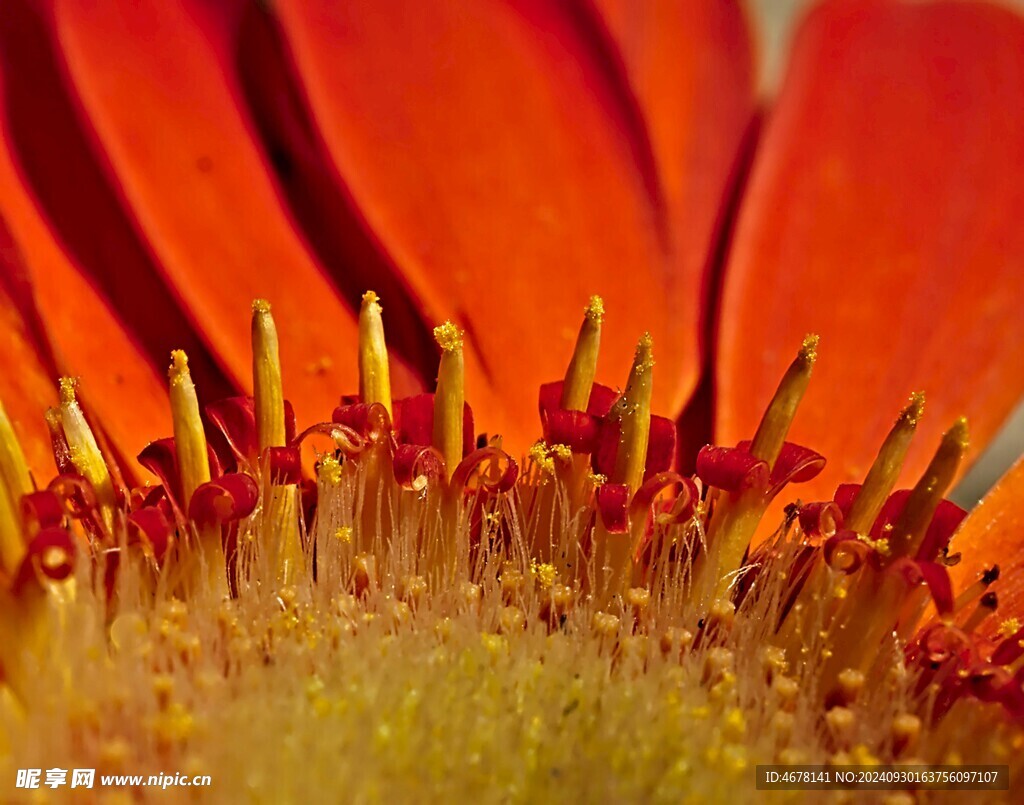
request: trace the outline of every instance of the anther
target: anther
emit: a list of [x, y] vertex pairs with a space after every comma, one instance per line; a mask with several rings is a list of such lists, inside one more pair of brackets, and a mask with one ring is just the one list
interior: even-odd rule
[[562, 409], [585, 411], [588, 405], [595, 376], [600, 344], [601, 330], [604, 312], [604, 306], [601, 297], [593, 296], [585, 310], [584, 317], [577, 339], [573, 355], [566, 373], [561, 400]]
[[937, 451], [921, 478], [912, 490], [901, 515], [896, 523], [889, 541], [895, 555], [914, 556], [924, 539], [927, 528], [937, 507], [952, 484], [968, 445], [967, 420], [961, 417], [943, 436]]
[[269, 447], [284, 445], [286, 440], [284, 399], [277, 330], [272, 316], [269, 301], [258, 299], [252, 303], [252, 337], [254, 392], [259, 448], [261, 452]]
[[464, 384], [463, 333], [450, 321], [434, 329], [434, 336], [442, 351], [434, 400], [433, 445], [441, 454], [444, 459], [449, 479], [463, 457], [463, 430], [465, 395]]
[[211, 476], [206, 440], [194, 383], [190, 375], [186, 353], [181, 350], [174, 350], [171, 354], [172, 361], [168, 371], [170, 400], [175, 444], [183, 496], [182, 504], [186, 512], [193, 494], [199, 486], [210, 481]]
[[392, 412], [389, 364], [382, 319], [382, 308], [375, 292], [371, 290], [363, 294], [359, 320], [359, 389], [362, 402], [366, 404], [378, 403], [384, 406], [390, 416]]
[[71, 463], [92, 486], [96, 494], [101, 516], [108, 531], [112, 529], [115, 500], [115, 495], [112, 478], [95, 436], [84, 415], [76, 396], [77, 379], [66, 377], [60, 379], [60, 420], [70, 453]]
[[766, 462], [772, 468], [781, 450], [801, 400], [806, 391], [817, 355], [819, 336], [811, 334], [806, 336], [797, 355], [784, 376], [760, 423], [750, 447], [751, 455]]
[[895, 485], [911, 442], [924, 409], [925, 398], [923, 393], [915, 393], [900, 414], [881, 447], [878, 454], [853, 502], [845, 527], [857, 532], [867, 533], [880, 513], [886, 499]]

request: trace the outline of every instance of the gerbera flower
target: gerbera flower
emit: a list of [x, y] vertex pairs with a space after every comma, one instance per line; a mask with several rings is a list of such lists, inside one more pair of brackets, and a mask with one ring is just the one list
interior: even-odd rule
[[[584, 3], [227, 3], [6, 2], [0, 8], [1, 322], [8, 370], [0, 374], [0, 558], [4, 568], [2, 635], [9, 776], [30, 767], [213, 777], [213, 799], [307, 800], [343, 784], [343, 798], [549, 798], [559, 791], [597, 799], [722, 798], [749, 784], [757, 763], [1000, 763], [1019, 775], [1024, 712], [1018, 467], [970, 517], [945, 498], [963, 463], [977, 456], [1024, 391], [1016, 359], [1024, 239], [1014, 217], [1022, 191], [1013, 179], [1024, 148], [1024, 24], [1012, 11], [982, 3], [822, 2], [800, 26], [780, 89], [769, 105], [757, 101], [750, 29], [734, 2]], [[146, 785], [112, 782], [145, 798]]]

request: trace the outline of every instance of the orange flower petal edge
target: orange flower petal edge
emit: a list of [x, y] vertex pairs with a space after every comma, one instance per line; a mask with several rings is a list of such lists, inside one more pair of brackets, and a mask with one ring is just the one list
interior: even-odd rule
[[[354, 366], [336, 359], [338, 346], [356, 344], [356, 313], [341, 300], [295, 230], [243, 108], [228, 69], [230, 57], [209, 17], [181, 7], [149, 9], [130, 2], [106, 3], [90, 10], [76, 3], [54, 3], [52, 22], [78, 102], [82, 105], [135, 220], [159, 260], [164, 275], [233, 380], [245, 388], [249, 363], [248, 333], [234, 325], [236, 299], [263, 296], [273, 303], [278, 320], [296, 334], [283, 348], [282, 364], [295, 390], [295, 401], [300, 417], [337, 402], [338, 390], [355, 382]], [[401, 365], [395, 365], [396, 384], [403, 388], [420, 386]], [[330, 322], [327, 329], [312, 322]]]
[[[73, 101], [67, 96], [59, 62], [37, 4], [16, 0], [0, 6], [0, 52], [4, 84], [4, 145], [16, 167], [17, 180], [30, 196], [54, 239], [118, 316], [153, 365], [161, 365], [175, 345], [187, 349], [193, 357], [193, 371], [212, 395], [228, 394], [232, 388], [194, 332], [191, 323], [161, 279], [152, 256], [124, 212], [118, 188], [111, 185], [94, 156], [92, 141], [80, 124]], [[59, 291], [58, 277], [36, 276], [37, 286]], [[38, 248], [22, 234], [14, 233], [24, 253]], [[12, 229], [16, 228], [15, 215], [8, 210]], [[26, 257], [32, 265], [35, 255]]]
[[[718, 354], [718, 439], [729, 444], [750, 431], [792, 344], [808, 329], [819, 332], [830, 357], [810, 390], [791, 438], [837, 458], [810, 487], [809, 494], [827, 496], [841, 479], [862, 476], [891, 417], [909, 393], [921, 389], [928, 394], [928, 408], [903, 478], [912, 480], [928, 460], [927, 449], [954, 418], [965, 413], [972, 423], [972, 456], [979, 452], [1024, 391], [1017, 349], [1024, 332], [1018, 301], [1024, 291], [1024, 233], [1017, 220], [1024, 187], [1007, 179], [1007, 167], [1024, 163], [1024, 114], [1018, 101], [1024, 89], [1024, 21], [1011, 11], [986, 4], [846, 2], [827, 2], [811, 14], [796, 39], [789, 72], [761, 142], [743, 204], [726, 273]], [[853, 432], [839, 422], [857, 423]]]
[[[693, 266], [681, 271], [673, 242], [679, 181], [662, 182], [642, 111], [618, 54], [583, 10], [532, 2], [486, 2], [438, 3], [425, 15], [419, 3], [356, 5], [341, 13], [330, 3], [283, 4], [278, 11], [297, 77], [338, 175], [370, 229], [432, 321], [451, 319], [467, 330], [467, 394], [493, 412], [497, 428], [516, 450], [527, 446], [535, 386], [558, 373], [577, 326], [565, 313], [598, 291], [619, 314], [607, 322], [610, 348], [598, 377], [614, 379], [610, 368], [630, 361], [629, 349], [643, 320], [659, 344], [660, 360], [672, 369], [654, 391], [659, 407], [678, 412], [696, 382], [699, 275]], [[727, 142], [738, 137], [715, 117], [696, 104], [682, 107], [685, 122]], [[731, 37], [696, 45], [703, 31], [694, 28], [675, 48], [745, 48]], [[706, 193], [696, 190], [694, 206], [720, 207], [721, 186]], [[674, 154], [666, 169], [692, 150], [665, 137], [661, 152]], [[694, 238], [694, 254], [707, 239], [701, 223]], [[732, 89], [725, 80], [722, 93], [741, 95], [750, 88]], [[494, 326], [498, 320], [520, 322], [520, 327]], [[725, 173], [715, 161], [710, 174]]]

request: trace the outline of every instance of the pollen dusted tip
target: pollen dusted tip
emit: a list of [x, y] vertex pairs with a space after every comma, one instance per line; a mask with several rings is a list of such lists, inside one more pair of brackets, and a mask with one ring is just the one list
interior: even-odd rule
[[817, 360], [817, 348], [821, 337], [817, 334], [807, 334], [803, 340], [799, 353], [799, 357], [807, 363], [812, 364]]
[[172, 382], [189, 375], [188, 360], [186, 353], [180, 349], [176, 349], [171, 351], [171, 362], [168, 371], [168, 376]]
[[926, 401], [924, 391], [912, 393], [908, 403], [901, 412], [898, 421], [906, 423], [913, 426], [917, 425], [924, 412], [925, 404]]
[[59, 381], [61, 403], [66, 404], [77, 403], [76, 392], [78, 382], [78, 378], [72, 377], [61, 377]]
[[379, 296], [372, 290], [367, 290], [362, 296], [363, 307], [377, 304], [379, 308]]
[[253, 299], [252, 306], [252, 310], [253, 314], [268, 314], [271, 310], [271, 304], [265, 299], [261, 298]]
[[455, 324], [450, 321], [446, 321], [445, 323], [434, 328], [434, 337], [438, 344], [444, 352], [451, 352], [462, 349], [463, 344], [463, 339], [464, 333]]
[[650, 332], [645, 332], [640, 338], [635, 352], [634, 367], [635, 372], [639, 374], [650, 370], [654, 366], [655, 362], [653, 356], [653, 339]]
[[585, 317], [589, 320], [597, 324], [602, 324], [605, 312], [604, 303], [602, 297], [598, 295], [593, 295], [585, 309]]
[[965, 416], [961, 416], [945, 434], [944, 438], [957, 444], [963, 451], [969, 446], [969, 436], [968, 421]]

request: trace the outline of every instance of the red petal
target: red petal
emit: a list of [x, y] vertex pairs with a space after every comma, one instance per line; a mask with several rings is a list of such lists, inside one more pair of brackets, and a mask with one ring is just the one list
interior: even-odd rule
[[575, 453], [593, 453], [597, 446], [600, 433], [600, 424], [598, 419], [586, 412], [561, 409], [542, 411], [541, 419], [544, 438], [548, 444], [559, 444], [567, 446]]
[[182, 492], [175, 441], [170, 437], [154, 440], [144, 448], [137, 457], [138, 463], [150, 471], [157, 477], [166, 493], [176, 517], [181, 522], [185, 521], [183, 514], [185, 503]]
[[942, 500], [938, 505], [916, 558], [920, 560], [934, 561], [948, 545], [953, 534], [967, 515], [965, 510], [948, 500]]
[[856, 483], [846, 483], [838, 486], [832, 498], [838, 506], [844, 519], [848, 517], [856, 497], [860, 490], [862, 484]]
[[[73, 573], [76, 550], [74, 539], [68, 531], [60, 527], [50, 527], [39, 532], [28, 544], [26, 554], [16, 574], [13, 586], [14, 592], [18, 591], [31, 581], [42, 581], [42, 577], [57, 581], [65, 579]], [[60, 557], [60, 561], [53, 562], [54, 554]]]
[[[592, 387], [587, 407], [587, 413], [598, 418], [604, 417], [609, 413], [614, 402], [621, 395], [613, 389], [600, 383], [595, 383]], [[541, 384], [539, 392], [539, 408], [542, 415], [547, 411], [561, 410], [561, 400], [565, 381], [557, 381]]]
[[60, 497], [50, 490], [41, 490], [23, 496], [20, 503], [21, 516], [29, 535], [51, 527], [58, 526], [62, 523], [65, 511]]
[[601, 424], [599, 420], [607, 415], [619, 394], [609, 387], [595, 383], [592, 388], [586, 412], [572, 411], [560, 408], [564, 381], [542, 384], [539, 393], [539, 406], [544, 439], [550, 444], [565, 444], [577, 453], [592, 453], [597, 450]]
[[806, 504], [800, 508], [799, 517], [801, 527], [805, 534], [815, 537], [829, 538], [836, 534], [837, 529], [842, 527], [843, 516], [839, 506], [833, 501]]
[[[826, 464], [826, 459], [815, 451], [792, 442], [785, 441], [771, 470], [769, 496], [774, 497], [785, 486], [790, 483], [804, 484], [818, 476]], [[751, 441], [738, 442], [737, 449], [749, 451]]]
[[283, 485], [298, 484], [302, 481], [302, 463], [300, 450], [298, 446], [290, 446], [288, 447], [269, 447], [266, 451], [272, 483]]
[[444, 460], [434, 448], [407, 444], [401, 444], [396, 449], [394, 459], [394, 471], [396, 483], [405, 488], [419, 491], [429, 484], [443, 477], [445, 472]]
[[630, 491], [627, 484], [613, 484], [609, 483], [598, 487], [595, 492], [595, 500], [601, 519], [602, 523], [607, 531], [612, 534], [626, 533], [629, 529], [629, 517]]
[[162, 561], [173, 538], [173, 528], [166, 515], [159, 507], [149, 506], [135, 511], [128, 515], [127, 521], [130, 527], [134, 527], [134, 532], [130, 534], [133, 539], [143, 542], [151, 550], [158, 563]]
[[[651, 424], [649, 432], [648, 452], [646, 457], [644, 479], [649, 479], [655, 474], [669, 470], [675, 457], [676, 435], [675, 421], [657, 415], [651, 417]], [[614, 471], [620, 440], [621, 426], [617, 420], [603, 422], [600, 429], [599, 441], [593, 462], [598, 473], [611, 477]]]
[[646, 480], [633, 498], [630, 507], [634, 515], [645, 516], [657, 497], [668, 488], [679, 485], [680, 489], [673, 499], [663, 501], [666, 505], [662, 508], [671, 518], [671, 522], [682, 523], [690, 519], [700, 498], [696, 485], [692, 479], [673, 472], [661, 472]]
[[950, 578], [946, 568], [936, 562], [915, 560], [905, 557], [897, 558], [887, 569], [887, 572], [900, 573], [909, 585], [919, 585], [922, 581], [927, 585], [931, 596], [939, 613], [944, 614], [952, 612], [954, 600]]
[[857, 533], [851, 530], [841, 530], [824, 542], [823, 557], [827, 565], [834, 570], [848, 574], [852, 574], [873, 556], [873, 551], [867, 544], [859, 539]]
[[808, 331], [822, 334], [820, 359], [790, 436], [829, 457], [830, 465], [809, 488], [809, 495], [824, 496], [840, 481], [862, 479], [909, 392], [925, 389], [929, 407], [907, 463], [907, 479], [914, 481], [930, 457], [940, 434], [955, 417], [966, 413], [972, 424], [971, 455], [976, 455], [1024, 392], [1018, 347], [1024, 336], [1019, 300], [1024, 296], [1024, 232], [1017, 213], [1024, 205], [1024, 184], [1009, 177], [1024, 159], [1024, 20], [1009, 10], [981, 3], [825, 2], [811, 15], [794, 43], [789, 73], [765, 132], [741, 212], [726, 276], [719, 354], [719, 438], [728, 441], [751, 436], [794, 350]]
[[504, 493], [512, 489], [519, 475], [518, 465], [514, 459], [502, 450], [494, 447], [485, 447], [473, 451], [461, 462], [452, 474], [451, 482], [452, 488], [470, 491], [481, 491], [489, 493]]
[[258, 488], [256, 482], [249, 476], [243, 473], [229, 473], [215, 480], [200, 486], [193, 495], [189, 505], [189, 517], [198, 524], [225, 523], [246, 517], [253, 511], [258, 501]]
[[756, 459], [745, 449], [721, 447], [709, 445], [702, 448], [697, 458], [697, 475], [707, 485], [730, 492], [735, 492], [758, 486], [767, 486], [769, 473], [766, 462]]
[[[177, 4], [154, 6], [125, 0], [86, 6], [76, 2], [55, 2], [52, 20], [72, 86], [125, 200], [167, 279], [237, 385], [251, 387], [251, 359], [246, 305], [255, 296], [270, 299], [281, 334], [281, 352], [288, 394], [300, 402], [302, 420], [321, 420], [332, 407], [339, 391], [356, 385], [355, 361], [349, 359], [357, 343], [355, 313], [342, 302], [296, 232], [269, 173], [266, 157], [253, 139], [252, 124], [239, 104], [239, 89], [229, 78], [234, 52], [218, 21], [199, 4], [187, 9]], [[396, 385], [410, 386], [396, 362]]]
[[[236, 460], [244, 464], [254, 465], [259, 453], [258, 436], [256, 423], [255, 404], [253, 397], [232, 397], [214, 401], [206, 405], [205, 412], [208, 419], [221, 435]], [[284, 400], [286, 441], [291, 442], [296, 436], [296, 416], [289, 400]], [[227, 456], [219, 456], [223, 465], [231, 466]]]
[[[697, 367], [695, 343], [697, 292], [695, 275], [677, 270], [667, 221], [675, 210], [666, 210], [643, 125], [613, 50], [598, 34], [584, 7], [533, 0], [425, 3], [414, 1], [338, 5], [328, 0], [277, 5], [301, 86], [337, 173], [382, 249], [399, 268], [430, 320], [454, 319], [467, 328], [467, 398], [488, 411], [487, 431], [500, 431], [515, 450], [527, 446], [537, 434], [531, 415], [534, 390], [543, 379], [560, 376], [569, 360], [580, 310], [590, 293], [602, 293], [608, 306], [601, 370], [615, 376], [631, 363], [633, 342], [643, 328], [653, 331], [660, 361], [673, 368], [656, 387], [656, 408], [675, 413], [693, 388]], [[682, 106], [683, 129], [699, 126], [707, 109]], [[698, 205], [717, 210], [721, 186], [696, 194]], [[682, 52], [696, 46], [687, 27], [680, 27], [675, 46]], [[707, 153], [702, 136], [687, 153], [697, 165]], [[707, 136], [713, 141], [721, 134], [709, 117]], [[707, 244], [703, 231], [694, 240], [695, 252]]]
[[[433, 442], [434, 394], [421, 394], [394, 402], [395, 426], [399, 443], [422, 446], [430, 446]], [[463, 456], [468, 455], [474, 448], [474, 423], [472, 410], [467, 402], [464, 406], [463, 439]]]

